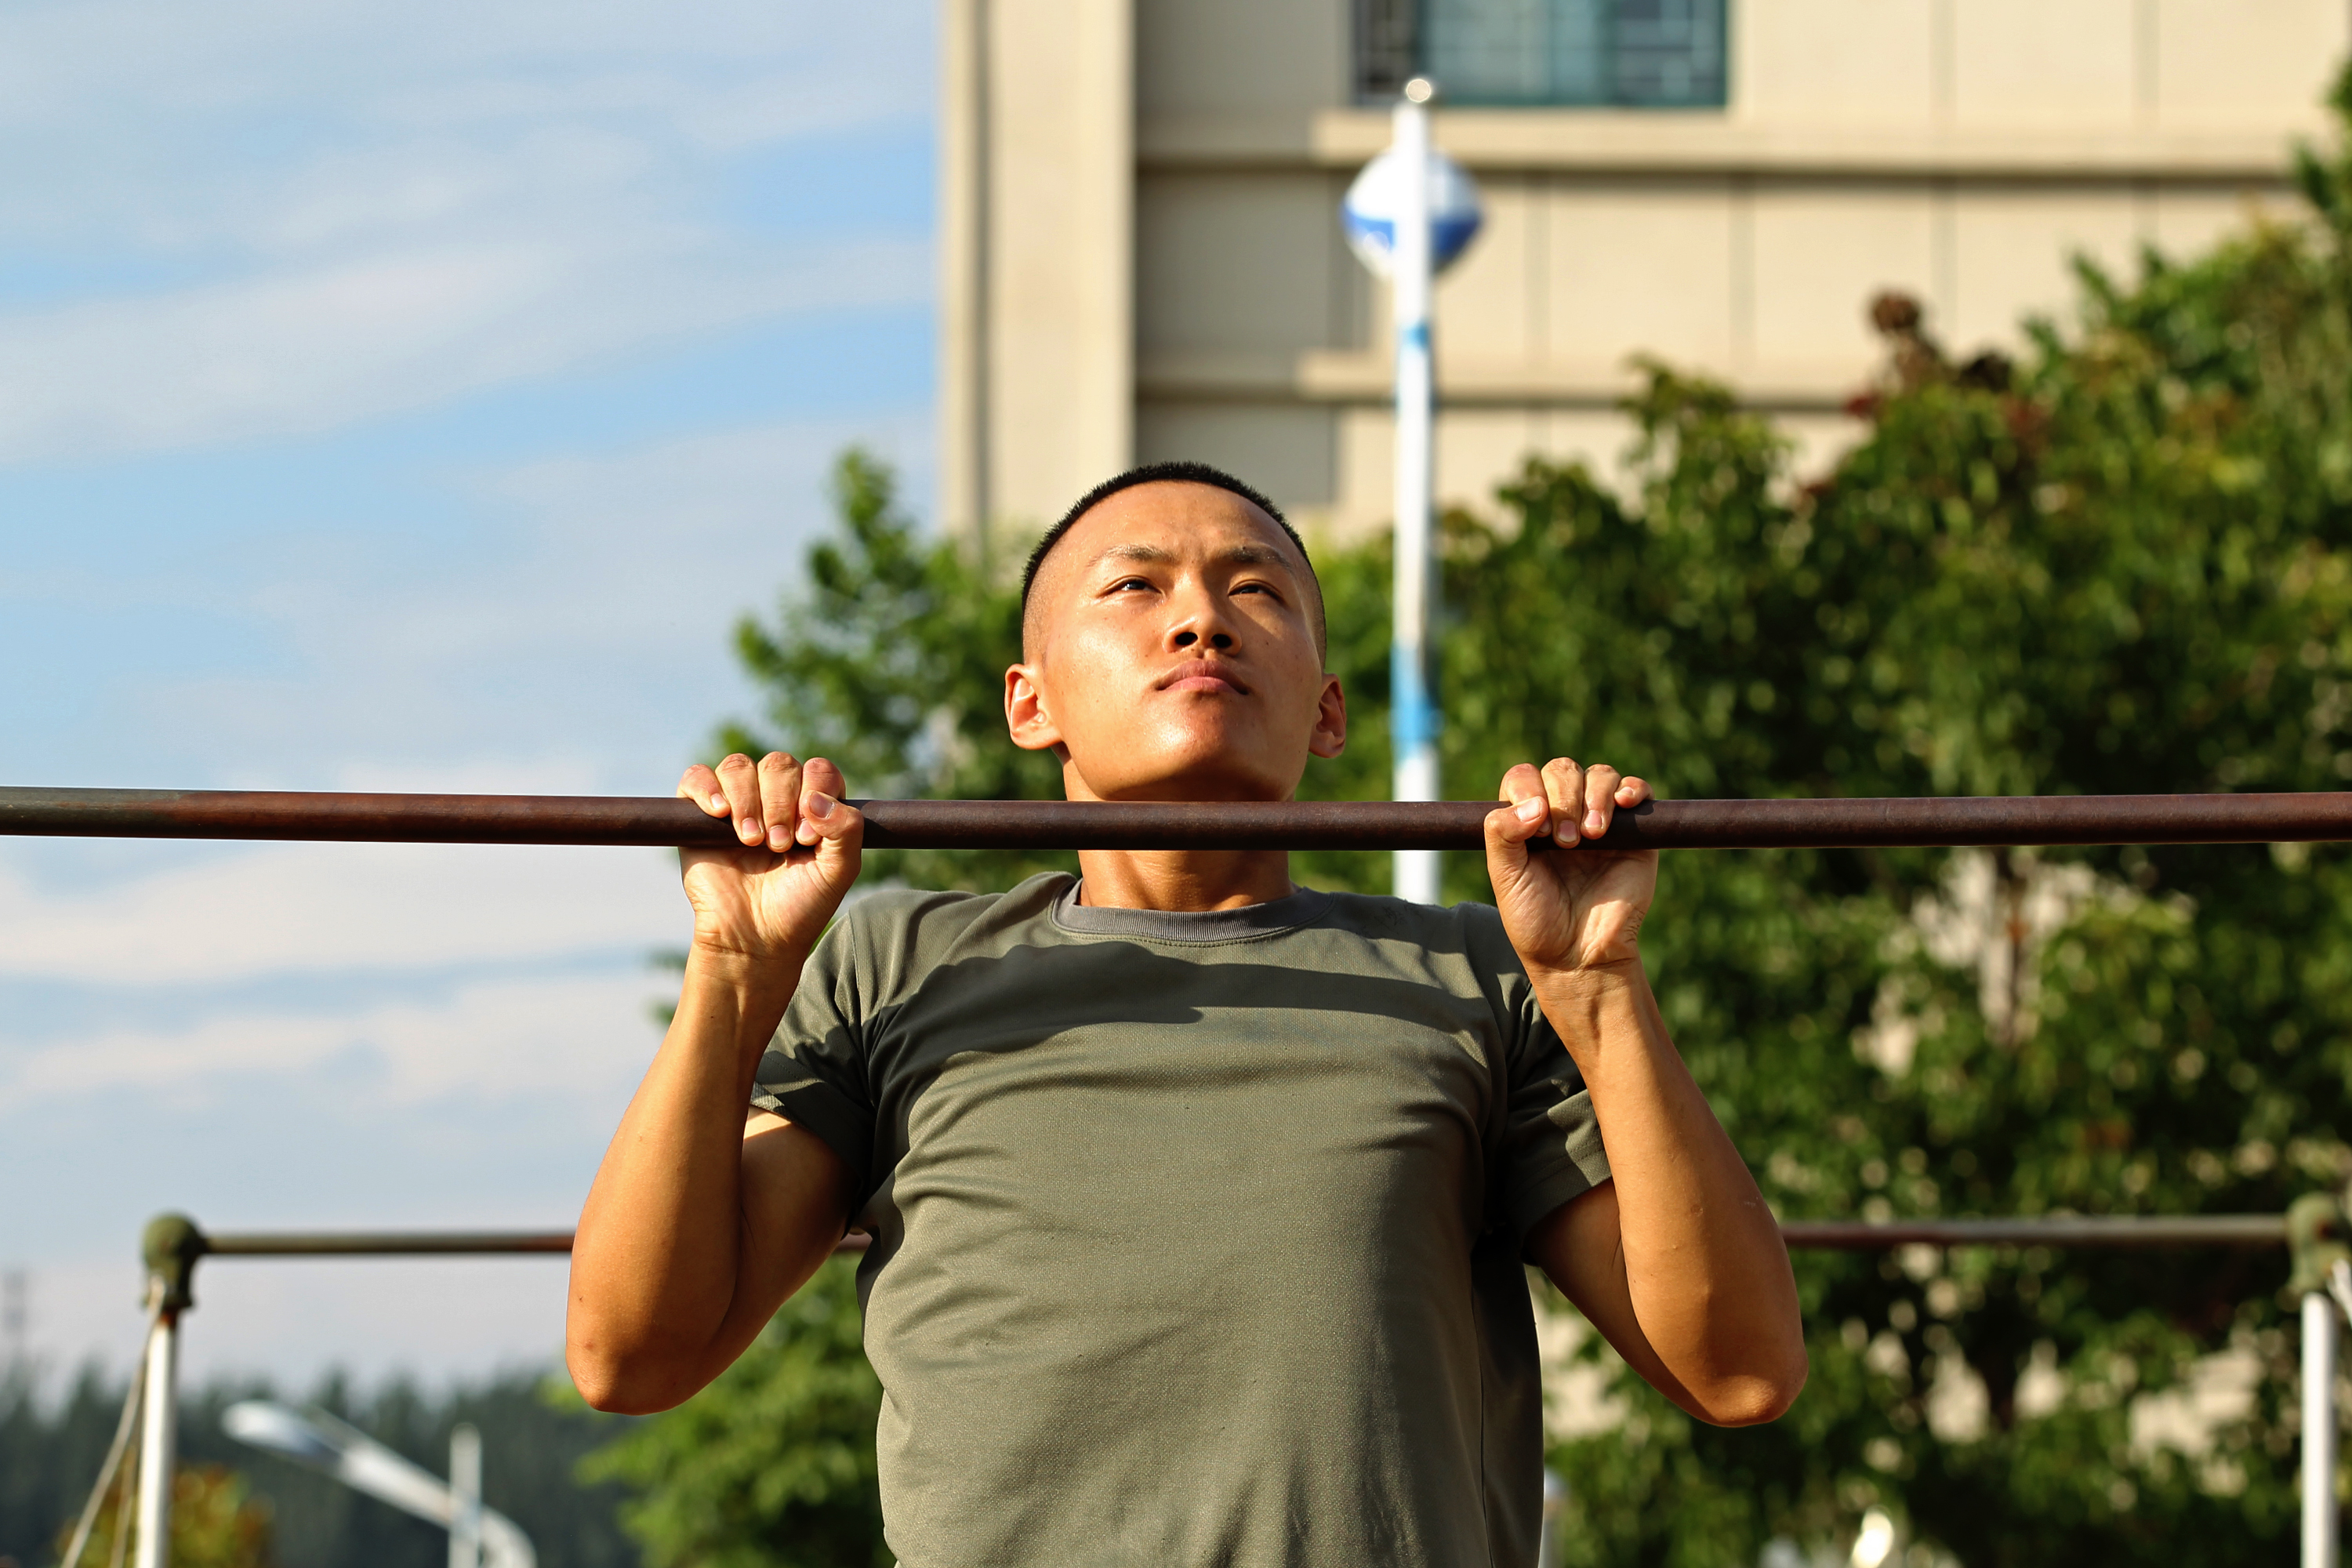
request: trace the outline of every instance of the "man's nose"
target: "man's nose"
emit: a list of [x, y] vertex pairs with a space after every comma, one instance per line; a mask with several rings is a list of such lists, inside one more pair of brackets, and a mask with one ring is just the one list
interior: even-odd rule
[[1202, 647], [1231, 653], [1236, 645], [1234, 630], [1213, 595], [1198, 593], [1185, 596], [1190, 602], [1182, 605], [1183, 613], [1169, 626], [1167, 644], [1173, 651]]

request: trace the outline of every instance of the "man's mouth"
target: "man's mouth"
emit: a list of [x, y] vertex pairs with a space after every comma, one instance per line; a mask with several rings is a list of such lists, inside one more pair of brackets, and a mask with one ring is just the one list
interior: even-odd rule
[[1234, 676], [1227, 666], [1215, 661], [1193, 660], [1176, 667], [1161, 678], [1154, 689], [1168, 691], [1223, 691], [1249, 695], [1249, 688]]

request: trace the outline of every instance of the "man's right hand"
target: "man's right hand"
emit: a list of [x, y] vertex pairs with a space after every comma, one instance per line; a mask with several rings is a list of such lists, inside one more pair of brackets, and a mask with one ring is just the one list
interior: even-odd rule
[[761, 963], [782, 959], [797, 963], [812, 950], [858, 873], [864, 821], [861, 813], [843, 803], [844, 776], [830, 761], [772, 752], [757, 762], [737, 752], [712, 768], [698, 764], [686, 770], [677, 792], [712, 816], [733, 820], [741, 848], [682, 848], [683, 883], [695, 914], [694, 942], [698, 950]]

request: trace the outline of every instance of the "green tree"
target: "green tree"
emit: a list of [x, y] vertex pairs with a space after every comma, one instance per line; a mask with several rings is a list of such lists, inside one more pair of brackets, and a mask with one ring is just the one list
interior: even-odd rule
[[[1020, 647], [1019, 586], [950, 541], [926, 541], [897, 501], [895, 475], [869, 454], [853, 447], [838, 459], [832, 482], [840, 530], [808, 552], [803, 584], [783, 601], [772, 627], [746, 616], [734, 633], [739, 658], [769, 698], [764, 731], [737, 721], [721, 727], [716, 754], [787, 750], [835, 760], [856, 795], [877, 798], [1023, 799], [1061, 797], [1059, 767], [1050, 754], [1020, 751], [1004, 739], [1002, 676]], [[1002, 888], [1038, 870], [1076, 868], [1067, 854], [914, 851], [876, 851], [866, 858], [866, 879], [939, 889]]]
[[793, 1296], [734, 1365], [685, 1405], [644, 1423], [581, 1463], [583, 1480], [621, 1482], [638, 1495], [622, 1510], [622, 1522], [656, 1568], [884, 1568], [892, 1561], [882, 1540], [874, 1443], [881, 1389], [861, 1350], [861, 1320], [852, 1261], [836, 1258]]
[[[2084, 267], [2075, 319], [2032, 323], [2021, 360], [1949, 361], [1907, 300], [1873, 306], [1890, 353], [1858, 444], [1805, 483], [1783, 441], [1718, 387], [1654, 366], [1633, 401], [1630, 484], [1535, 462], [1498, 493], [1496, 514], [1444, 519], [1444, 763], [1452, 794], [1485, 794], [1510, 763], [1566, 753], [1637, 767], [1671, 796], [2329, 789], [2352, 777], [2352, 156], [2342, 148], [2302, 163], [2307, 209], [2181, 261], [2147, 255], [2129, 282]], [[2273, 1211], [2352, 1172], [2352, 868], [2336, 847], [2011, 852], [1724, 852], [1668, 856], [1644, 956], [1683, 1050], [1780, 1211], [1791, 1217]], [[1873, 1506], [1967, 1563], [2032, 1565], [2154, 1553], [2190, 1566], [2284, 1549], [2294, 1524], [2293, 1343], [2280, 1255], [1915, 1251], [1800, 1258], [1814, 1378], [1781, 1423], [1732, 1433], [1692, 1424], [1589, 1342], [1624, 1420], [1552, 1456], [1572, 1487], [1569, 1559], [1577, 1563], [1749, 1563], [1773, 1537], [1834, 1551]], [[919, 543], [877, 467], [853, 455], [841, 470], [845, 533], [775, 629], [742, 634], [782, 739], [845, 758], [862, 790], [1050, 795], [1052, 770], [1003, 740], [997, 690], [1019, 628], [1010, 589], [946, 543]], [[1309, 772], [1307, 792], [1344, 799], [1384, 793], [1388, 544], [1379, 540], [1325, 552], [1320, 564], [1355, 724], [1349, 753]], [[2220, 1352], [2249, 1380], [2238, 1405], [2167, 1434], [2155, 1420]], [[940, 857], [881, 864], [924, 884], [995, 887], [1042, 862]], [[1381, 890], [1383, 857], [1304, 858], [1305, 880]], [[1452, 895], [1486, 895], [1478, 860], [1449, 858]]]
[[[1533, 466], [1504, 495], [1506, 527], [1457, 526], [1448, 581], [1452, 777], [1483, 780], [1508, 757], [1566, 750], [1633, 762], [1676, 794], [2095, 793], [2337, 786], [2352, 769], [2346, 736], [2352, 620], [2352, 431], [2344, 395], [2352, 163], [2311, 161], [2312, 218], [2253, 231], [2187, 265], [2149, 258], [2130, 287], [2086, 268], [2079, 327], [2038, 326], [2025, 363], [1949, 366], [1903, 301], [1881, 302], [1894, 363], [1864, 440], [1819, 484], [1796, 486], [1773, 436], [1716, 389], [1658, 371], [1637, 405], [1636, 495], [1625, 503], [1581, 472]], [[1793, 1216], [2277, 1210], [2300, 1191], [2343, 1181], [2352, 1053], [2352, 876], [2334, 848], [1670, 856], [1644, 952], [1687, 1056], [1781, 1211]], [[1577, 1494], [1571, 1562], [1705, 1563], [1748, 1561], [1770, 1535], [1827, 1544], [1877, 1502], [1969, 1563], [2051, 1563], [2161, 1552], [2177, 1563], [2236, 1563], [2292, 1531], [2291, 1350], [2277, 1256], [1917, 1252], [1896, 1258], [1801, 1258], [1815, 1383], [1775, 1427], [1727, 1434], [1695, 1426], [1619, 1371], [1627, 1426], [1556, 1455]], [[2136, 1401], [2179, 1391], [2200, 1357], [2227, 1349], [2262, 1375], [2245, 1409], [2183, 1447], [2134, 1437]]]

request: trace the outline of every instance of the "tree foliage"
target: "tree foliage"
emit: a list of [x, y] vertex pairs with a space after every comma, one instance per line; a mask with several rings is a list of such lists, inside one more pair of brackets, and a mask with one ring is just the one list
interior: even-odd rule
[[[1772, 435], [1712, 388], [1658, 371], [1637, 405], [1636, 494], [1625, 501], [1582, 473], [1533, 465], [1504, 495], [1507, 526], [1456, 525], [1449, 579], [1453, 779], [1479, 783], [1511, 757], [1566, 751], [1638, 764], [1673, 794], [2115, 793], [2338, 787], [2352, 772], [2352, 432], [2345, 397], [2352, 171], [2313, 162], [2313, 218], [2256, 229], [2183, 266], [2149, 257], [2130, 287], [2086, 268], [2079, 327], [2037, 326], [2026, 362], [1950, 367], [1899, 300], [1880, 313], [1894, 352], [1864, 437], [1820, 483], [1798, 487]], [[2276, 1212], [2299, 1192], [2344, 1180], [2352, 1014], [2352, 876], [2338, 848], [1670, 856], [1644, 952], [1685, 1053], [1779, 1208], [1792, 1216]], [[1772, 1534], [1826, 1545], [1879, 1502], [1966, 1563], [2052, 1563], [2161, 1552], [2179, 1563], [2239, 1562], [2292, 1531], [2292, 1355], [2278, 1256], [1925, 1252], [1801, 1258], [1815, 1383], [1786, 1421], [1749, 1433], [1698, 1428], [1621, 1372], [1628, 1425], [1558, 1455], [1578, 1499], [1572, 1563], [1741, 1561]], [[2205, 1357], [2226, 1351], [2253, 1386], [2217, 1421], [2161, 1425]]]
[[[2030, 324], [2022, 356], [1948, 360], [1908, 300], [1876, 301], [1888, 368], [1857, 405], [1862, 437], [1822, 477], [1797, 476], [1787, 444], [1717, 385], [1650, 366], [1625, 482], [1531, 461], [1484, 515], [1444, 520], [1443, 760], [1450, 794], [1486, 794], [1511, 763], [1565, 753], [1638, 769], [1670, 796], [2117, 793], [2340, 788], [2352, 771], [2352, 158], [2341, 150], [2303, 161], [2305, 207], [2184, 261], [2147, 255], [2130, 281], [2083, 266], [2076, 317]], [[2273, 1211], [2352, 1172], [2352, 865], [2333, 846], [2016, 852], [1719, 852], [1667, 856], [1644, 956], [1683, 1050], [1778, 1210], [1791, 1218]], [[2161, 1553], [2186, 1568], [2284, 1550], [2294, 1525], [2293, 1335], [2278, 1253], [1912, 1252], [1800, 1257], [1813, 1382], [1782, 1422], [1732, 1433], [1692, 1424], [1588, 1341], [1622, 1421], [1554, 1451], [1571, 1489], [1570, 1562], [1690, 1565], [1753, 1562], [1769, 1541], [1836, 1553], [1874, 1506], [1965, 1563], [2033, 1565]], [[1012, 595], [947, 544], [918, 544], [870, 461], [844, 464], [846, 540], [814, 570], [814, 599], [742, 647], [775, 693], [778, 733], [851, 760], [877, 784], [977, 796], [1053, 794], [1052, 772], [1003, 741], [996, 685], [1018, 635]], [[1326, 552], [1320, 563], [1354, 725], [1349, 752], [1309, 772], [1307, 793], [1343, 799], [1385, 793], [1388, 544], [1379, 539]], [[998, 886], [1027, 863], [940, 858], [894, 868], [924, 883]], [[1383, 858], [1326, 855], [1299, 862], [1303, 880], [1381, 890]], [[1451, 894], [1486, 896], [1475, 858], [1451, 857]]]
[[[1060, 798], [1060, 769], [1050, 754], [1020, 751], [1004, 739], [1003, 676], [1020, 646], [1020, 592], [950, 541], [925, 541], [898, 501], [894, 474], [872, 456], [852, 447], [836, 463], [833, 482], [839, 535], [818, 543], [806, 557], [804, 584], [781, 605], [772, 628], [748, 616], [736, 626], [736, 647], [744, 668], [768, 695], [767, 730], [730, 721], [719, 731], [718, 754], [788, 750], [836, 761], [856, 795], [880, 798]], [[1075, 858], [1059, 854], [917, 851], [878, 851], [866, 857], [865, 877], [940, 889], [1002, 887], [1043, 868], [1075, 868]]]
[[[273, 1549], [273, 1510], [257, 1496], [247, 1478], [223, 1466], [182, 1466], [174, 1472], [168, 1561], [177, 1568], [271, 1568], [276, 1560]], [[110, 1492], [89, 1539], [83, 1543], [82, 1564], [115, 1563], [131, 1542], [117, 1542], [117, 1531], [127, 1517], [121, 1506], [127, 1489], [120, 1481]], [[62, 1529], [56, 1548], [60, 1558], [71, 1542], [72, 1527]]]
[[882, 1568], [892, 1561], [883, 1543], [874, 1449], [881, 1387], [864, 1357], [853, 1263], [831, 1260], [786, 1303], [751, 1348], [720, 1377], [677, 1409], [648, 1420], [581, 1464], [583, 1480], [621, 1482], [639, 1494], [621, 1516], [654, 1568]]

